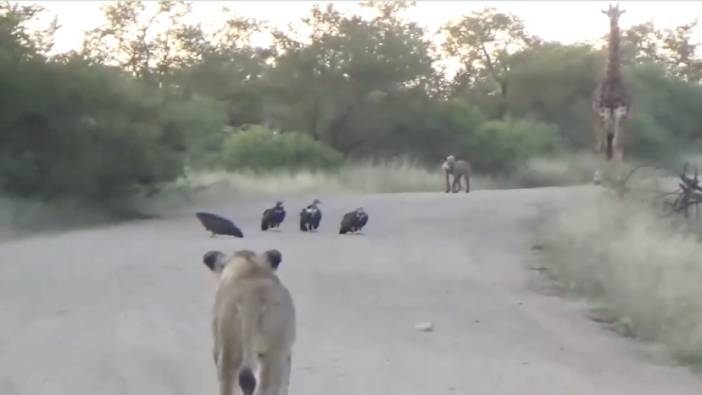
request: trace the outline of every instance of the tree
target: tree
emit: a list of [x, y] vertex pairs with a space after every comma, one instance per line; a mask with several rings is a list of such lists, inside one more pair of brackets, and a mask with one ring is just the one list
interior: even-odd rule
[[506, 107], [516, 118], [531, 119], [555, 124], [562, 135], [562, 141], [570, 148], [580, 149], [592, 147], [592, 131], [591, 102], [592, 93], [596, 87], [604, 62], [604, 54], [587, 45], [565, 45], [554, 43], [550, 43], [532, 48], [528, 48], [513, 55], [508, 59], [509, 71], [505, 77], [511, 87], [506, 98]]
[[217, 108], [208, 102], [205, 109], [197, 107], [196, 102], [186, 102], [163, 95], [161, 90], [155, 89], [116, 67], [95, 64], [77, 56], [63, 56], [59, 61], [45, 57], [41, 52], [48, 48], [48, 36], [30, 34], [26, 26], [37, 14], [37, 9], [14, 6], [0, 9], [0, 96], [0, 187], [3, 193], [15, 196], [50, 199], [73, 198], [109, 205], [142, 193], [151, 194], [162, 184], [173, 180], [182, 174], [184, 161], [199, 147], [198, 143], [204, 139], [196, 133], [214, 134], [224, 126]]
[[697, 26], [697, 19], [687, 23], [671, 29], [659, 30], [650, 22], [633, 26], [625, 31], [623, 35], [623, 59], [625, 63], [657, 63], [664, 64], [668, 72], [673, 76], [696, 84], [702, 80], [702, 60], [697, 53], [698, 43], [694, 42], [694, 33]]
[[203, 41], [198, 27], [189, 26], [183, 23], [183, 17], [190, 13], [191, 5], [181, 0], [162, 0], [151, 4], [136, 0], [127, 0], [105, 5], [103, 11], [108, 23], [86, 33], [81, 52], [83, 56], [101, 64], [113, 64], [129, 71], [138, 78], [153, 83], [167, 75], [179, 66], [188, 65], [197, 54], [198, 45]]
[[12, 59], [17, 61], [34, 59], [44, 57], [46, 53], [50, 51], [54, 43], [53, 39], [56, 30], [60, 27], [56, 18], [44, 29], [39, 28], [29, 29], [28, 24], [35, 21], [37, 16], [44, 12], [44, 8], [36, 5], [28, 5], [12, 4], [8, 1], [1, 1], [0, 6], [0, 56], [3, 60]]
[[693, 36], [698, 23], [696, 19], [689, 23], [678, 26], [673, 29], [667, 30], [663, 40], [665, 49], [668, 53], [667, 60], [668, 66], [673, 75], [686, 81], [697, 83], [702, 80], [702, 59], [698, 56], [697, 51], [699, 43], [693, 43]]
[[393, 127], [383, 127], [384, 123], [369, 129], [364, 119], [372, 118], [379, 97], [395, 100], [415, 89], [420, 90], [433, 80], [432, 58], [428, 55], [430, 43], [424, 38], [424, 30], [415, 24], [402, 21], [396, 13], [403, 4], [395, 3], [391, 6], [365, 4], [377, 12], [369, 21], [357, 16], [344, 16], [330, 4], [325, 9], [315, 6], [304, 22], [312, 32], [308, 43], [301, 42], [289, 34], [276, 33], [277, 44], [284, 51], [277, 59], [268, 81], [274, 99], [268, 104], [269, 116], [292, 130], [308, 131], [314, 137], [348, 154], [369, 143], [363, 139], [377, 133], [387, 133]]
[[[632, 26], [624, 31], [622, 35], [622, 43], [621, 47], [622, 53], [622, 63], [627, 64], [649, 62], [658, 62], [663, 61], [662, 47], [663, 33], [655, 28], [652, 22], [648, 22]], [[606, 40], [606, 35], [602, 40]]]
[[506, 98], [508, 94], [509, 85], [506, 75], [509, 71], [508, 56], [518, 51], [538, 44], [540, 40], [528, 34], [521, 19], [513, 15], [499, 12], [493, 8], [484, 8], [460, 19], [449, 23], [441, 29], [446, 36], [442, 47], [447, 55], [459, 61], [462, 67], [455, 82], [463, 89], [478, 85], [480, 81], [488, 81], [495, 86], [495, 90], [499, 98], [496, 116], [501, 119], [507, 115]]

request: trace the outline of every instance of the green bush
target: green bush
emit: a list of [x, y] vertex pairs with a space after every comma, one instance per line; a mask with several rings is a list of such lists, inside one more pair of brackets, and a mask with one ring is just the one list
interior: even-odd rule
[[188, 161], [191, 166], [197, 168], [207, 167], [213, 164], [219, 157], [222, 145], [226, 136], [225, 132], [227, 121], [227, 115], [225, 107], [222, 103], [208, 97], [194, 95], [188, 100], [171, 100], [165, 104], [163, 115], [164, 120], [177, 124], [182, 132], [188, 156]]
[[638, 158], [650, 160], [673, 159], [682, 152], [694, 151], [695, 147], [689, 143], [702, 138], [702, 113], [699, 109], [699, 104], [702, 100], [702, 87], [696, 84], [691, 84], [669, 76], [663, 67], [653, 64], [642, 64], [627, 69], [627, 78], [634, 100], [630, 139], [631, 153]]
[[[150, 92], [145, 85], [112, 68], [90, 65], [77, 58], [64, 63], [36, 62], [26, 67], [19, 78], [22, 82], [13, 86], [12, 92], [0, 91], [0, 101], [7, 103], [0, 112], [0, 126], [5, 130], [0, 136], [0, 179], [3, 191], [13, 196], [45, 198], [75, 198], [107, 203], [140, 193], [154, 190], [161, 184], [175, 179], [182, 173], [187, 141], [184, 131], [194, 128], [191, 115], [176, 111], [166, 111], [168, 101], [156, 92]], [[1, 69], [12, 65], [0, 64]], [[50, 96], [37, 92], [51, 92]]]
[[[435, 164], [454, 151], [456, 146], [462, 147], [468, 144], [472, 135], [476, 133], [486, 119], [477, 106], [472, 105], [462, 98], [454, 98], [438, 105], [430, 112], [423, 114], [425, 126], [421, 133], [417, 133], [412, 142], [420, 157], [431, 159], [430, 163]], [[428, 133], [431, 138], [427, 138]]]
[[477, 170], [489, 173], [505, 173], [515, 170], [517, 166], [525, 162], [528, 158], [549, 153], [556, 149], [559, 145], [559, 133], [556, 127], [544, 123], [522, 120], [514, 121], [490, 121], [483, 124], [470, 138], [466, 148], [466, 156]]
[[223, 166], [228, 170], [246, 169], [255, 170], [268, 170], [284, 168], [292, 170], [301, 169], [325, 169], [338, 168], [343, 162], [343, 156], [337, 151], [319, 142], [313, 140], [307, 135], [297, 132], [276, 133], [264, 126], [255, 125], [240, 129], [225, 140], [221, 158]]
[[644, 159], [659, 160], [669, 157], [675, 150], [675, 136], [668, 130], [657, 122], [653, 116], [647, 113], [638, 112], [633, 114], [630, 126], [629, 141], [631, 153], [635, 157]]

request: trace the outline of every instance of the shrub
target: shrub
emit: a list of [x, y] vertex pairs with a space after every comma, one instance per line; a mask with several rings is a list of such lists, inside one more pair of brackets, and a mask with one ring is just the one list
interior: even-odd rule
[[163, 117], [168, 121], [178, 125], [183, 134], [183, 139], [187, 148], [188, 162], [194, 167], [206, 167], [215, 163], [220, 153], [222, 145], [226, 136], [225, 131], [227, 120], [226, 108], [222, 103], [208, 97], [194, 95], [188, 100], [171, 100], [165, 104]]
[[658, 160], [663, 159], [673, 159], [682, 152], [697, 149], [689, 143], [702, 138], [702, 114], [699, 110], [699, 104], [702, 99], [702, 88], [697, 84], [691, 84], [669, 76], [664, 68], [655, 64], [641, 64], [627, 69], [627, 77], [634, 100], [630, 142], [632, 155], [642, 159]]
[[255, 170], [270, 170], [283, 168], [291, 170], [302, 169], [327, 169], [338, 168], [343, 162], [343, 156], [337, 151], [319, 142], [313, 140], [307, 135], [297, 132], [276, 133], [264, 126], [255, 125], [239, 129], [225, 140], [221, 158], [223, 166], [228, 170], [246, 169]]
[[557, 128], [551, 125], [543, 123], [523, 120], [515, 121], [490, 121], [485, 123], [471, 136], [467, 145], [467, 157], [476, 169], [490, 173], [506, 173], [514, 170], [520, 164], [529, 158], [551, 152], [558, 146], [559, 134]]
[[[165, 101], [158, 93], [150, 93], [144, 85], [111, 68], [90, 65], [78, 59], [64, 63], [36, 63], [22, 74], [23, 83], [15, 86], [12, 101], [0, 92], [0, 98], [9, 103], [0, 112], [0, 123], [6, 131], [0, 136], [0, 178], [3, 190], [13, 196], [47, 198], [76, 198], [105, 202], [155, 188], [160, 184], [174, 179], [182, 173], [185, 147], [183, 119], [177, 119], [164, 111]], [[39, 92], [52, 92], [48, 96]]]
[[654, 117], [647, 113], [638, 112], [633, 114], [630, 128], [629, 139], [631, 154], [638, 158], [653, 160], [661, 160], [670, 156], [674, 151], [674, 135], [656, 121]]

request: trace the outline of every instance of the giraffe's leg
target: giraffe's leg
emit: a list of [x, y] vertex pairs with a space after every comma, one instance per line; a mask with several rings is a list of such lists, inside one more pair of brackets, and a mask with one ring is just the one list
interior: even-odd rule
[[606, 144], [606, 135], [605, 137], [606, 130], [604, 126], [605, 119], [601, 118], [597, 124], [597, 148], [596, 146], [597, 154], [597, 161], [598, 165], [593, 176], [593, 183], [597, 185], [601, 184], [603, 180], [604, 172], [604, 164], [606, 160], [606, 153], [607, 149]]
[[596, 111], [596, 117], [594, 122], [594, 126], [596, 138], [596, 148], [598, 160], [598, 167], [593, 176], [593, 182], [596, 184], [600, 184], [603, 180], [605, 178], [606, 166], [609, 159], [608, 134], [610, 123], [610, 111], [605, 107], [598, 107]]
[[614, 134], [608, 133], [605, 137], [606, 141], [605, 142], [606, 147], [605, 156], [608, 161], [613, 159], [614, 154], [615, 150], [615, 145], [616, 143]]
[[618, 164], [624, 163], [623, 162], [623, 151], [622, 147], [616, 147], [614, 150], [613, 157], [614, 161]]
[[629, 114], [629, 110], [627, 106], [618, 106], [613, 112], [614, 115], [613, 120], [613, 127], [614, 137], [613, 141], [614, 149], [614, 160], [619, 164], [623, 163], [623, 153], [625, 142], [625, 134], [626, 132], [624, 123]]

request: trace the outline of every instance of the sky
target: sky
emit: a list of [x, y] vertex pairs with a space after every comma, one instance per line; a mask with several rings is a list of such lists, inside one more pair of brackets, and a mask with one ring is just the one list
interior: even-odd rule
[[[406, 17], [432, 30], [437, 29], [448, 21], [487, 6], [515, 14], [523, 19], [529, 32], [545, 39], [569, 43], [581, 41], [593, 41], [608, 32], [608, 19], [599, 11], [608, 7], [609, 1], [417, 1], [416, 7], [408, 12]], [[271, 25], [282, 28], [306, 15], [313, 3], [332, 3], [341, 10], [353, 10], [358, 8], [357, 1], [194, 1], [191, 19], [205, 25], [217, 23], [222, 18], [221, 7], [226, 6], [239, 15], [268, 21]], [[56, 15], [61, 26], [56, 35], [55, 52], [62, 52], [80, 47], [83, 32], [102, 23], [100, 8], [106, 1], [46, 1], [19, 1], [24, 4], [31, 3], [39, 4], [48, 10], [45, 21]], [[692, 21], [696, 16], [702, 16], [702, 1], [619, 1], [620, 8], [627, 10], [620, 20], [622, 29], [634, 24], [652, 21], [657, 28], [668, 28]], [[702, 42], [702, 28], [698, 27], [695, 35], [697, 42]]]

